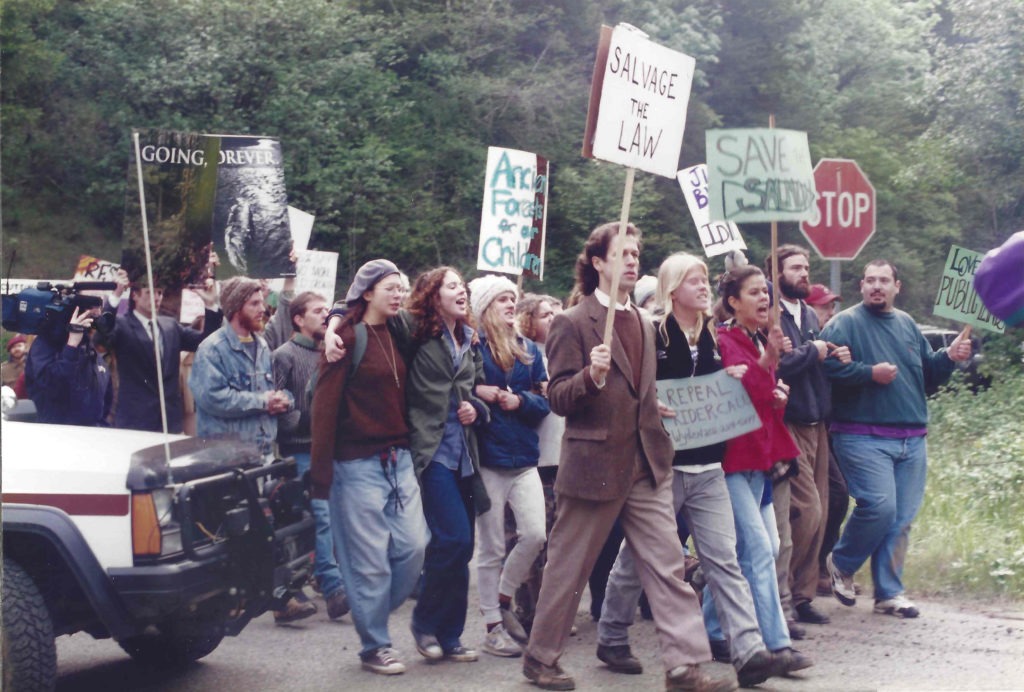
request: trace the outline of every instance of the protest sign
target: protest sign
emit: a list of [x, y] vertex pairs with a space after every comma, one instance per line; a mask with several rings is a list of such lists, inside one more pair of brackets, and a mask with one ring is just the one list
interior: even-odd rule
[[693, 58], [650, 41], [645, 33], [627, 24], [619, 24], [614, 29], [603, 27], [595, 64], [582, 154], [667, 177], [676, 177], [695, 63]]
[[953, 245], [945, 262], [933, 311], [935, 315], [948, 318], [967, 325], [1002, 334], [1005, 330], [1005, 324], [989, 312], [983, 304], [974, 287], [974, 275], [985, 254]]
[[141, 174], [155, 279], [171, 294], [188, 285], [201, 283], [205, 276], [211, 244], [221, 258], [218, 279], [241, 275], [263, 278], [294, 273], [294, 267], [289, 259], [292, 243], [289, 225], [280, 144], [274, 139], [256, 137], [200, 134], [151, 130], [139, 132], [138, 161], [133, 154], [130, 170], [121, 265], [133, 279], [146, 273], [138, 182]]
[[529, 152], [489, 146], [486, 168], [478, 251], [477, 268], [481, 270], [534, 277], [542, 281], [546, 222], [548, 163], [544, 158]]
[[700, 164], [678, 171], [676, 176], [697, 229], [700, 240], [706, 256], [713, 257], [734, 250], [743, 250], [747, 247], [736, 224], [732, 222], [720, 221], [711, 221], [708, 211], [708, 185], [707, 168], [705, 164]]
[[740, 381], [730, 376], [723, 370], [709, 375], [657, 381], [658, 400], [676, 412], [676, 418], [661, 418], [665, 428], [672, 438], [674, 449], [679, 450], [696, 448], [724, 441], [757, 429], [762, 425], [760, 419]]
[[772, 128], [708, 130], [706, 134], [709, 209], [710, 219], [717, 221], [749, 222], [800, 221], [812, 218], [816, 209], [816, 191], [806, 132]]
[[112, 282], [116, 280], [117, 273], [120, 268], [118, 264], [91, 256], [85, 255], [81, 255], [76, 266], [73, 281], [87, 281]]
[[329, 302], [333, 302], [335, 291], [337, 268], [339, 253], [326, 251], [306, 250], [298, 253], [295, 288], [296, 294], [306, 291], [312, 291], [322, 296]]
[[288, 211], [289, 223], [293, 245], [293, 249], [297, 252], [307, 250], [309, 243], [315, 218], [313, 215], [293, 207], [289, 206]]

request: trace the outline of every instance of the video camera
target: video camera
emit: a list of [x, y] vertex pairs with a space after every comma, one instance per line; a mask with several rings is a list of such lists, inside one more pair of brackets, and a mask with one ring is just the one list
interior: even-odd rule
[[[2, 296], [2, 325], [4, 329], [25, 334], [36, 334], [59, 321], [66, 328], [76, 307], [82, 312], [102, 305], [104, 298], [81, 294], [85, 291], [112, 291], [118, 286], [113, 282], [81, 281], [68, 284], [44, 282], [38, 282], [35, 288], [26, 288], [18, 293]], [[94, 320], [93, 327], [102, 333], [109, 333], [113, 328], [115, 316], [106, 312]]]

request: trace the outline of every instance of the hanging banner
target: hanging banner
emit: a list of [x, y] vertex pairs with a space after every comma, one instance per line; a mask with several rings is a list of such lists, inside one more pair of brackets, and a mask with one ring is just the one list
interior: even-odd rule
[[710, 219], [717, 221], [731, 221], [737, 223], [783, 221], [800, 221], [812, 218], [816, 212], [816, 191], [806, 132], [773, 128], [707, 130], [706, 135], [709, 209]]
[[694, 58], [650, 41], [645, 33], [627, 24], [619, 24], [613, 29], [603, 25], [595, 63], [582, 155], [673, 178], [677, 172], [695, 63]]
[[989, 312], [982, 302], [974, 287], [974, 275], [985, 254], [953, 245], [950, 250], [941, 275], [939, 289], [933, 309], [933, 314], [954, 320], [963, 324], [1002, 334], [1005, 330], [1005, 324]]
[[711, 221], [708, 211], [708, 185], [707, 168], [705, 164], [700, 164], [679, 171], [676, 176], [697, 229], [702, 246], [707, 257], [713, 257], [734, 250], [743, 250], [747, 247], [736, 224], [732, 222]]
[[727, 440], [760, 428], [762, 424], [741, 382], [723, 370], [709, 375], [669, 380], [657, 380], [658, 400], [676, 412], [675, 418], [662, 418], [663, 425], [672, 438], [675, 450], [698, 448]]
[[486, 168], [478, 251], [477, 270], [527, 276], [543, 281], [543, 272], [549, 168], [547, 160], [530, 152], [489, 146]]
[[[212, 135], [151, 130], [139, 132], [140, 156], [155, 280], [173, 294], [185, 286], [199, 284], [205, 276], [211, 244], [220, 257], [219, 280], [238, 275], [265, 278], [294, 274], [294, 266], [289, 257], [292, 245], [280, 145], [276, 140], [264, 137]], [[133, 149], [129, 178], [121, 265], [133, 279], [146, 274], [137, 168]]]

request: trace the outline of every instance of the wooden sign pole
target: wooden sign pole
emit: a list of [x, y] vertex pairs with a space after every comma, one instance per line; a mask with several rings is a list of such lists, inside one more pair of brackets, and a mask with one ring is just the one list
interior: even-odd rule
[[[780, 312], [781, 306], [779, 268], [777, 252], [778, 246], [778, 228], [777, 221], [771, 221], [771, 255], [773, 298], [771, 313], [771, 321], [770, 326], [774, 326], [780, 323]], [[775, 128], [775, 119], [774, 114], [769, 114], [769, 128]]]
[[610, 303], [608, 311], [604, 333], [603, 344], [610, 347], [612, 339], [616, 306], [618, 302], [618, 292], [623, 264], [622, 248], [627, 229], [635, 172], [634, 168], [628, 167], [621, 211], [619, 228], [616, 240], [609, 250], [614, 255], [612, 272], [612, 281], [609, 293]]

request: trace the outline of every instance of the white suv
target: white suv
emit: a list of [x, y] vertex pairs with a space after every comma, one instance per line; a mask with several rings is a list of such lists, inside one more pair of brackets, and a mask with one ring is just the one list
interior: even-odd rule
[[55, 636], [85, 631], [97, 638], [112, 638], [137, 661], [164, 666], [182, 665], [211, 653], [225, 635], [237, 635], [250, 620], [274, 605], [274, 593], [299, 586], [310, 574], [315, 530], [305, 491], [290, 460], [266, 464], [254, 447], [236, 440], [207, 440], [171, 435], [168, 464], [163, 435], [157, 433], [18, 422], [5, 415], [2, 427], [3, 571], [3, 690], [53, 689], [56, 676]]

